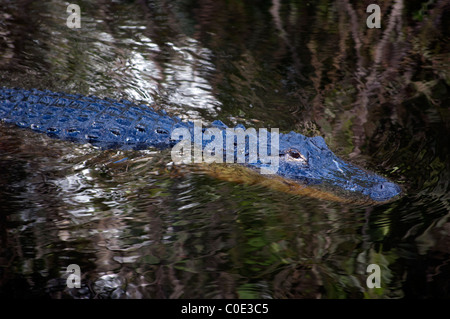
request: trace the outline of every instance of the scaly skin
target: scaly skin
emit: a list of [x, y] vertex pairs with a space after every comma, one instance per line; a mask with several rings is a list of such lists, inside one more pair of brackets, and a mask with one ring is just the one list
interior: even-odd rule
[[[194, 123], [184, 122], [178, 118], [169, 116], [163, 112], [157, 112], [145, 105], [139, 105], [126, 101], [118, 101], [88, 96], [74, 95], [47, 91], [4, 88], [0, 88], [0, 118], [2, 122], [9, 123], [57, 138], [82, 143], [90, 143], [101, 148], [134, 149], [145, 149], [153, 147], [159, 149], [171, 148], [179, 141], [170, 138], [172, 131], [177, 128], [184, 128], [194, 133]], [[327, 189], [328, 195], [313, 196], [339, 201], [344, 197], [356, 195], [371, 202], [380, 203], [392, 200], [401, 194], [401, 187], [378, 175], [367, 171], [344, 161], [336, 156], [327, 146], [322, 137], [318, 136], [310, 138], [298, 133], [292, 132], [286, 134], [279, 133], [279, 165], [276, 174], [262, 176], [253, 172], [264, 166], [259, 159], [255, 162], [249, 164], [248, 139], [246, 139], [246, 163], [238, 166], [252, 170], [251, 174], [236, 173], [233, 179], [233, 174], [220, 172], [213, 164], [212, 175], [236, 181], [247, 181], [241, 176], [251, 176], [252, 181], [259, 180], [270, 187], [287, 192], [312, 196], [306, 186], [312, 186]], [[227, 126], [219, 121], [214, 121], [211, 126], [220, 130], [223, 134], [224, 158], [227, 151], [225, 140]], [[202, 146], [204, 149], [208, 142], [203, 140]], [[232, 152], [236, 158], [236, 149]]]

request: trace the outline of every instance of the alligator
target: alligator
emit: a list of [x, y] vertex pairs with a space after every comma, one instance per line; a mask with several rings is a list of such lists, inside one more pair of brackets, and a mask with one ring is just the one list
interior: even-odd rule
[[[169, 116], [164, 110], [158, 111], [148, 105], [140, 105], [129, 101], [53, 92], [48, 90], [13, 88], [1, 87], [0, 92], [0, 121], [45, 134], [55, 138], [81, 143], [90, 143], [95, 146], [105, 149], [138, 150], [153, 148], [162, 150], [172, 148], [181, 141], [171, 134], [177, 129], [185, 129], [194, 134], [195, 124], [191, 121], [184, 121], [177, 117]], [[261, 160], [249, 161], [248, 142], [250, 138], [246, 139], [245, 161], [235, 165], [211, 163], [209, 169], [212, 175], [229, 180], [240, 182], [256, 182], [282, 191], [339, 201], [354, 201], [357, 197], [359, 202], [385, 203], [399, 197], [403, 190], [397, 184], [377, 174], [368, 171], [341, 159], [332, 152], [321, 136], [309, 137], [292, 131], [288, 133], [277, 133], [278, 143], [278, 164], [275, 174], [267, 175], [260, 174], [258, 170], [265, 165]], [[228, 128], [222, 121], [215, 121], [209, 126], [225, 133]], [[201, 140], [203, 150], [206, 146], [205, 140]], [[235, 146], [234, 153], [236, 160], [238, 152]], [[268, 133], [270, 144], [272, 133]], [[224, 148], [229, 147], [224, 141]], [[243, 125], [238, 126], [245, 130]]]

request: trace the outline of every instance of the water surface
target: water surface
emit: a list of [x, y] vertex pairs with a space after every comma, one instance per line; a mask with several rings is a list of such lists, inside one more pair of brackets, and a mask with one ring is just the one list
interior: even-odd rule
[[[168, 151], [103, 151], [88, 145], [76, 145], [7, 126], [0, 125], [0, 289], [1, 297], [72, 298], [449, 298], [450, 222], [449, 184], [450, 82], [450, 7], [447, 1], [382, 1], [382, 29], [366, 28], [366, 3], [352, 1], [152, 1], [80, 2], [82, 20], [80, 30], [66, 27], [66, 3], [55, 1], [0, 1], [0, 85], [79, 93], [145, 103], [187, 119], [200, 119], [206, 124], [218, 119], [229, 125], [241, 124], [323, 136], [332, 150], [345, 159], [394, 180], [406, 189], [403, 198], [380, 206], [356, 206], [279, 193], [257, 185], [236, 184], [215, 179], [194, 167], [173, 167]], [[81, 289], [66, 287], [67, 265], [79, 264], [82, 275]], [[381, 269], [381, 288], [367, 288], [367, 265], [376, 263]]]

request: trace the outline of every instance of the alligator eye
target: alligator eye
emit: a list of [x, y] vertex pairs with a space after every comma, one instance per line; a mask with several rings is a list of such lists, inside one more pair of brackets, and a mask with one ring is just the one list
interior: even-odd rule
[[300, 158], [301, 156], [302, 155], [298, 152], [294, 150], [290, 150], [289, 153], [290, 156], [296, 159]]
[[292, 161], [304, 163], [306, 163], [308, 162], [306, 157], [299, 152], [298, 150], [294, 149], [289, 149], [285, 156], [287, 160]]

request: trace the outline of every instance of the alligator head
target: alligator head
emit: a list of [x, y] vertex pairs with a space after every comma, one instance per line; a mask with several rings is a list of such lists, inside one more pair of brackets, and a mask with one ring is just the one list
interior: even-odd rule
[[279, 166], [277, 175], [303, 184], [324, 186], [330, 188], [337, 188], [349, 194], [361, 194], [373, 201], [378, 202], [383, 202], [388, 201], [401, 193], [401, 188], [394, 183], [374, 173], [366, 171], [339, 158], [328, 148], [323, 138], [319, 136], [309, 138], [294, 132], [287, 134], [280, 134], [279, 141]]
[[[225, 131], [226, 125], [219, 121], [215, 121], [212, 126], [223, 129], [222, 136], [225, 149], [232, 154], [236, 163], [237, 154], [245, 154], [246, 159], [244, 166], [262, 173], [258, 175], [250, 175], [246, 172], [232, 169], [232, 174], [222, 174], [216, 169], [214, 175], [218, 176], [223, 175], [227, 180], [240, 181], [247, 183], [257, 183], [291, 193], [304, 195], [337, 201], [372, 202], [380, 203], [389, 201], [401, 193], [401, 188], [394, 183], [376, 174], [344, 161], [335, 155], [327, 146], [323, 138], [319, 136], [313, 137], [306, 137], [299, 133], [291, 132], [286, 134], [263, 131], [268, 137], [263, 139], [266, 146], [261, 150], [261, 129], [258, 134], [250, 129], [244, 132], [248, 137], [245, 141], [245, 149], [237, 147], [227, 149], [225, 141], [229, 137]], [[249, 146], [257, 142], [259, 157], [255, 161], [251, 161], [251, 154], [255, 154], [255, 149], [251, 150]], [[272, 139], [278, 135], [278, 143], [277, 147], [272, 148]], [[264, 149], [270, 154], [269, 165], [264, 156]], [[266, 168], [271, 167], [270, 173], [263, 173], [262, 167]], [[245, 130], [243, 124], [235, 127]], [[263, 175], [268, 178], [265, 180], [259, 177]], [[274, 165], [274, 155], [276, 160]]]

